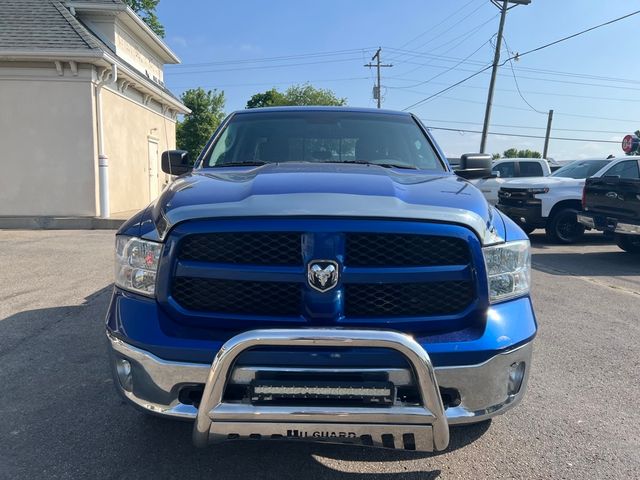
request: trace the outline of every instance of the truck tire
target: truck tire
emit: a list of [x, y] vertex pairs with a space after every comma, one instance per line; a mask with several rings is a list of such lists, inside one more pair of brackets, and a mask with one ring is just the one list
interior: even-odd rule
[[581, 224], [577, 221], [578, 210], [571, 208], [564, 208], [555, 212], [548, 222], [546, 228], [547, 237], [552, 241], [563, 244], [569, 244], [577, 242], [583, 237], [585, 230], [585, 226]]
[[629, 253], [640, 254], [640, 236], [617, 234], [615, 236], [615, 241], [619, 248]]

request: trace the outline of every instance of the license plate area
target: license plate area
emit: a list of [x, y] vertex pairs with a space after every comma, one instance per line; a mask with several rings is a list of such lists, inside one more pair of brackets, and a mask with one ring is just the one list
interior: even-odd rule
[[337, 375], [329, 376], [325, 374], [314, 375], [306, 374], [302, 377], [295, 375], [280, 374], [276, 375], [262, 375], [258, 374], [249, 387], [249, 397], [252, 404], [261, 405], [336, 405], [369, 407], [380, 406], [392, 406], [396, 398], [396, 386], [385, 378], [364, 378], [359, 375]]

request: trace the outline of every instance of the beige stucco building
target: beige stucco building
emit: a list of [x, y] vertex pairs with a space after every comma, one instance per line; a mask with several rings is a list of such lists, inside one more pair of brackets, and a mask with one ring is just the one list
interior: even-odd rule
[[163, 86], [163, 66], [180, 62], [174, 53], [121, 0], [0, 0], [0, 178], [0, 217], [108, 216], [141, 208], [156, 197], [169, 179], [160, 171], [160, 152], [175, 147], [176, 116], [189, 110]]

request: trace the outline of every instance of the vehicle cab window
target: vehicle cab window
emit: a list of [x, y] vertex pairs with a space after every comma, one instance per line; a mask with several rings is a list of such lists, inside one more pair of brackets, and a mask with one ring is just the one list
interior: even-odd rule
[[497, 175], [501, 178], [511, 178], [515, 177], [515, 162], [502, 162], [492, 168], [492, 173]]
[[542, 166], [539, 162], [526, 161], [520, 162], [519, 167], [519, 177], [537, 177], [544, 176]]
[[628, 161], [623, 161], [613, 166], [605, 172], [603, 176], [612, 176], [621, 178], [638, 179], [640, 178], [640, 171], [637, 160], [630, 160]]

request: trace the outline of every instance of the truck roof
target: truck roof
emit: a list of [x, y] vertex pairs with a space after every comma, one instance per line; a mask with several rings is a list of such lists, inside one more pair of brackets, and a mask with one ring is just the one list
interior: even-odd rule
[[275, 107], [264, 107], [240, 110], [235, 111], [234, 114], [242, 114], [266, 112], [311, 112], [330, 111], [343, 112], [362, 113], [385, 114], [390, 114], [402, 116], [410, 116], [410, 112], [405, 112], [393, 110], [344, 106], [277, 106]]

